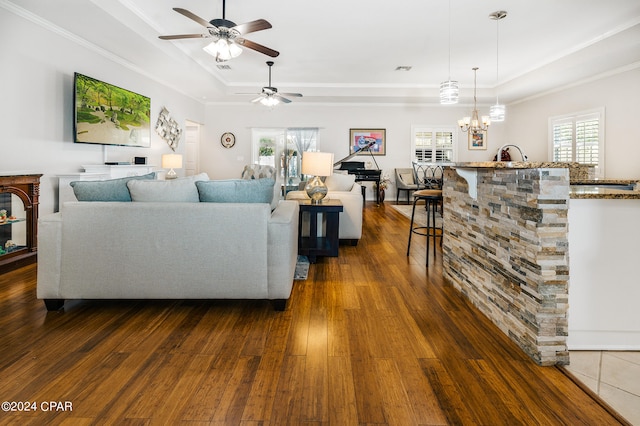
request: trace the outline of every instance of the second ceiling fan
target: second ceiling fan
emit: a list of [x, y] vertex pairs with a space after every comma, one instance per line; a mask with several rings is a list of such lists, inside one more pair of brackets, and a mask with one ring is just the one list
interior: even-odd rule
[[215, 57], [217, 62], [222, 62], [238, 56], [243, 52], [240, 46], [246, 47], [272, 57], [277, 57], [279, 52], [244, 38], [245, 34], [272, 28], [272, 25], [264, 19], [260, 19], [238, 25], [234, 22], [226, 19], [225, 14], [225, 0], [223, 2], [222, 19], [213, 19], [209, 22], [188, 10], [181, 8], [172, 8], [177, 12], [203, 26], [208, 30], [204, 33], [169, 35], [159, 36], [160, 39], [169, 40], [196, 38], [213, 38], [212, 42], [204, 48], [205, 51]]
[[272, 86], [271, 79], [271, 70], [274, 63], [273, 61], [267, 61], [266, 63], [269, 68], [269, 75], [268, 86], [263, 87], [262, 91], [258, 97], [252, 100], [252, 102], [259, 102], [266, 106], [274, 106], [281, 102], [284, 103], [289, 103], [292, 101], [284, 96], [295, 97], [302, 97], [303, 95], [299, 93], [278, 93], [278, 89]]

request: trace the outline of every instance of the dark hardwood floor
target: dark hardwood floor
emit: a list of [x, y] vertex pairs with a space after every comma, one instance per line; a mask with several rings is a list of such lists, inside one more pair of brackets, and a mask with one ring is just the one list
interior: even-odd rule
[[63, 312], [47, 313], [42, 302], [36, 299], [36, 266], [28, 266], [0, 276], [0, 401], [15, 401], [17, 409], [30, 401], [32, 411], [0, 412], [0, 424], [133, 424], [296, 425], [608, 425], [625, 423], [555, 367], [539, 367], [441, 278], [441, 253], [427, 270], [424, 265], [424, 238], [413, 238], [411, 257], [405, 256], [409, 221], [388, 205], [379, 207], [367, 202], [362, 241], [356, 246], [341, 246], [338, 258], [322, 258], [311, 267], [307, 281], [297, 281], [286, 312], [275, 312], [267, 301], [68, 301]]

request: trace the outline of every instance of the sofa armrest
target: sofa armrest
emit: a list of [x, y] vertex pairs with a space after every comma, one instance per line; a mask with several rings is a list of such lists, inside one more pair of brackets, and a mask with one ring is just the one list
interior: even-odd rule
[[350, 191], [331, 191], [327, 194], [329, 198], [339, 199], [342, 203], [344, 208], [343, 212], [340, 217], [339, 228], [340, 239], [353, 240], [360, 240], [362, 233], [363, 209], [363, 200], [361, 186], [358, 182], [354, 184]]
[[288, 299], [291, 292], [297, 259], [298, 237], [299, 205], [297, 201], [283, 200], [278, 203], [276, 208], [272, 213], [268, 223], [268, 298], [273, 299]]
[[38, 243], [39, 247], [37, 267], [37, 298], [42, 299], [56, 299], [60, 297], [59, 293], [61, 273], [62, 233], [62, 213], [57, 213], [41, 216], [38, 221]]

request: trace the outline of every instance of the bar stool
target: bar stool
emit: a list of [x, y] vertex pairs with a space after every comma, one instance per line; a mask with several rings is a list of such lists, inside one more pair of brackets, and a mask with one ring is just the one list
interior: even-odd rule
[[[414, 162], [413, 165], [414, 177], [414, 181], [419, 185], [419, 189], [413, 193], [413, 203], [407, 251], [409, 257], [412, 234], [422, 235], [427, 237], [426, 252], [426, 264], [428, 267], [429, 261], [429, 254], [430, 238], [433, 238], [433, 243], [434, 259], [436, 255], [436, 238], [440, 236], [440, 243], [442, 246], [443, 230], [443, 224], [438, 228], [436, 222], [436, 210], [443, 204], [442, 187], [443, 168], [438, 165], [431, 165]], [[414, 226], [415, 209], [419, 201], [424, 201], [427, 215], [427, 221], [426, 226]]]
[[[443, 201], [442, 190], [436, 189], [424, 189], [413, 192], [413, 204], [407, 250], [407, 255], [409, 257], [412, 234], [416, 234], [426, 236], [426, 266], [429, 266], [429, 256], [430, 238], [433, 238], [433, 245], [434, 259], [436, 255], [436, 238], [440, 237], [440, 244], [442, 245], [443, 226], [437, 227], [436, 220], [436, 211]], [[414, 220], [416, 205], [421, 200], [425, 202], [425, 207], [427, 215], [427, 222], [426, 226], [414, 226]]]

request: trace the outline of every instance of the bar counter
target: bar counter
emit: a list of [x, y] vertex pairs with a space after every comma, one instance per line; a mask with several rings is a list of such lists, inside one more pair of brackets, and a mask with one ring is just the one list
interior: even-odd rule
[[[570, 206], [573, 198], [584, 198], [588, 193], [586, 187], [579, 189], [570, 182], [587, 182], [592, 179], [585, 168], [574, 163], [519, 162], [473, 162], [469, 163], [456, 163], [445, 169], [443, 189], [444, 209], [443, 268], [445, 279], [473, 303], [539, 365], [569, 364], [568, 339], [571, 327], [570, 315], [591, 311], [593, 306], [572, 306], [569, 314], [569, 287], [570, 271], [569, 240]], [[626, 203], [615, 198], [640, 199], [640, 191], [598, 190], [588, 195], [616, 203]], [[577, 295], [589, 293], [591, 284], [574, 281], [572, 291]], [[596, 242], [588, 240], [592, 234], [587, 230], [586, 239], [583, 231], [577, 232], [583, 236], [581, 244], [607, 251]], [[574, 257], [583, 264], [594, 263], [593, 259], [581, 259], [577, 249]], [[574, 200], [581, 203], [588, 200]]]

